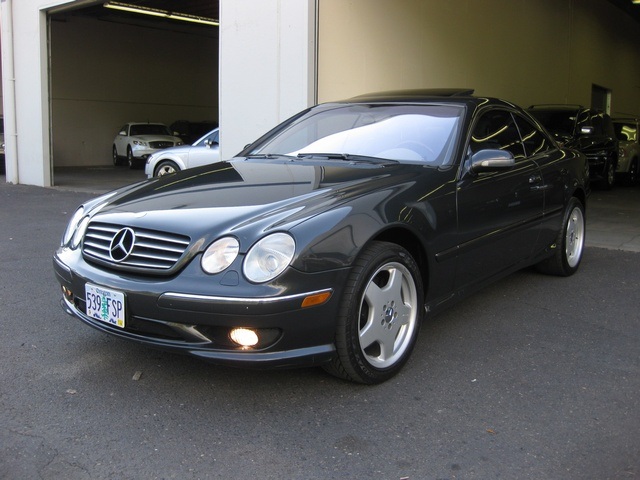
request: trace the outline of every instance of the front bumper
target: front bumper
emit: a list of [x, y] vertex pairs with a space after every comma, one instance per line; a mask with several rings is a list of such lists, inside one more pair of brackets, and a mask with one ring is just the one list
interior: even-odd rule
[[[238, 289], [232, 289], [237, 296], [184, 292], [185, 280], [180, 278], [183, 274], [188, 277], [194, 274], [188, 266], [183, 273], [175, 277], [158, 279], [128, 278], [118, 274], [99, 269], [85, 262], [79, 255], [58, 251], [54, 257], [54, 271], [63, 291], [62, 306], [66, 312], [102, 332], [151, 346], [187, 354], [219, 364], [249, 367], [286, 367], [319, 365], [328, 361], [335, 355], [334, 339], [339, 297], [334, 287], [345, 276], [343, 271], [333, 271], [316, 274], [291, 273], [295, 278], [296, 289], [283, 289], [281, 294], [264, 297], [241, 295]], [[124, 293], [126, 306], [125, 328], [119, 328], [86, 315], [85, 286], [87, 282]], [[235, 326], [255, 329], [264, 341], [256, 347], [239, 347], [230, 340], [229, 333]], [[329, 291], [332, 295], [324, 304], [302, 308], [302, 299], [319, 292]], [[77, 264], [67, 261], [71, 258], [77, 260]], [[69, 268], [68, 263], [75, 264], [77, 268]], [[329, 285], [323, 288], [318, 285]]]

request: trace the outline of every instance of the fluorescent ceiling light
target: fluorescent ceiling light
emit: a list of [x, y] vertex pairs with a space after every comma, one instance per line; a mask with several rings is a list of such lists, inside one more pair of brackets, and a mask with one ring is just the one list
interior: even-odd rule
[[172, 12], [165, 10], [151, 8], [133, 5], [115, 1], [107, 1], [102, 5], [106, 8], [147, 15], [165, 18], [173, 20], [183, 21], [214, 26], [219, 26], [219, 21], [211, 18]]

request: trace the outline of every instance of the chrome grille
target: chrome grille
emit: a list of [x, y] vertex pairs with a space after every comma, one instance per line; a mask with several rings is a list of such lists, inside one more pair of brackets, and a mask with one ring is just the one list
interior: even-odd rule
[[[153, 272], [162, 272], [171, 270], [176, 264], [185, 252], [190, 242], [190, 237], [158, 231], [97, 222], [91, 222], [88, 227], [84, 237], [82, 250], [85, 258], [115, 267], [130, 270]], [[124, 259], [117, 261], [112, 254], [112, 250], [114, 239], [124, 228], [134, 233], [135, 239], [130, 246]]]

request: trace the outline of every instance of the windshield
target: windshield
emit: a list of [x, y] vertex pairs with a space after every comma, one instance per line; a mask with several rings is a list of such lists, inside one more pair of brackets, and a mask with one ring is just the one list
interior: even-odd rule
[[460, 105], [326, 105], [312, 109], [286, 127], [268, 138], [249, 153], [263, 155], [287, 155], [292, 156], [323, 155], [350, 157], [372, 157], [387, 160], [427, 164], [437, 166], [451, 164], [452, 153], [459, 130], [460, 121], [464, 110]]
[[159, 124], [138, 124], [136, 125], [131, 125], [130, 134], [131, 136], [142, 135], [171, 135], [171, 133], [165, 125]]
[[550, 132], [557, 135], [568, 136], [572, 136], [576, 125], [576, 116], [577, 112], [572, 110], [534, 110], [536, 109], [528, 111]]

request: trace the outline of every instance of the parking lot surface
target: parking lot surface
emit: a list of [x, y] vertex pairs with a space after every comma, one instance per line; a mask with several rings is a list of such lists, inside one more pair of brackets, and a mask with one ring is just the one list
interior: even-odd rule
[[340, 381], [316, 369], [257, 372], [224, 368], [130, 343], [97, 332], [65, 314], [59, 306], [60, 295], [50, 259], [68, 220], [78, 204], [112, 185], [64, 185], [62, 178], [56, 189], [0, 183], [1, 212], [0, 347], [0, 478], [85, 479], [489, 479], [640, 479], [640, 188], [593, 192], [587, 211], [587, 247], [580, 271], [571, 278], [553, 278], [526, 269], [490, 286], [424, 324], [413, 357], [399, 375], [383, 385], [368, 387]]

